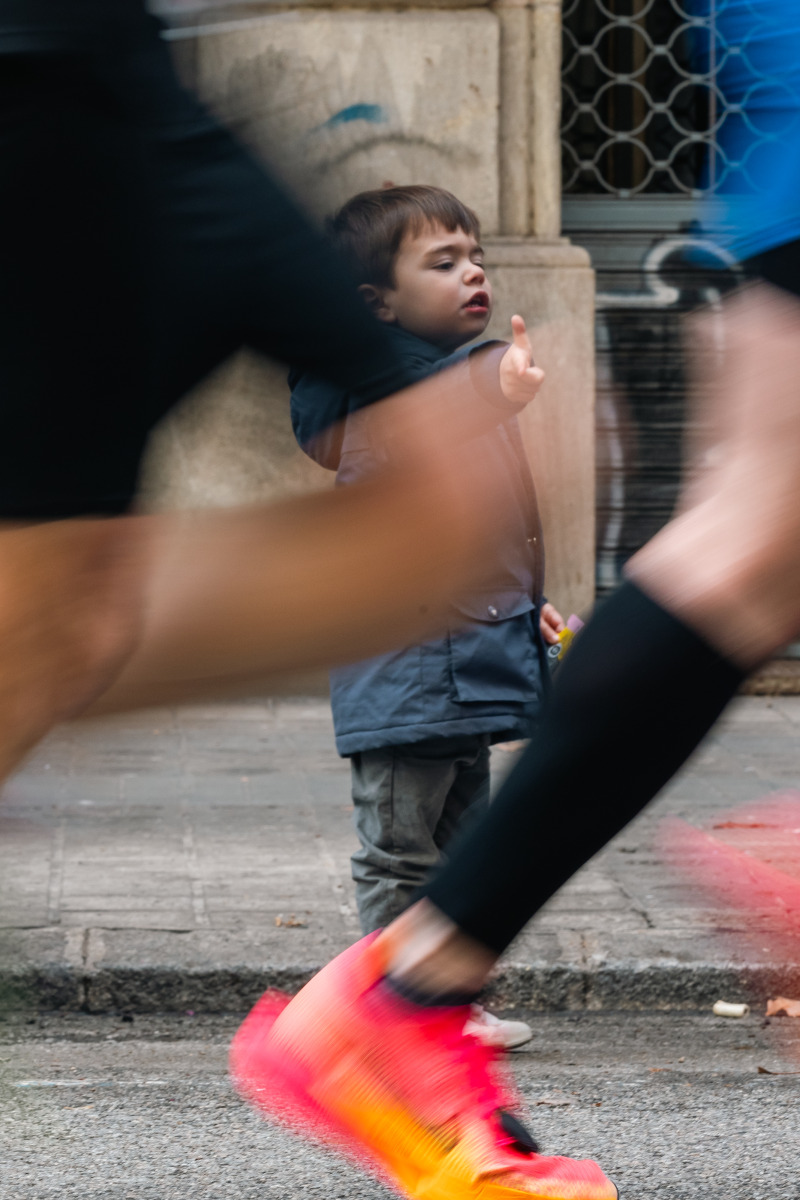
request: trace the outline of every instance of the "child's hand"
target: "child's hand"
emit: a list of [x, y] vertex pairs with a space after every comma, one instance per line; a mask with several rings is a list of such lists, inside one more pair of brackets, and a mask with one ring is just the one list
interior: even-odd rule
[[522, 406], [531, 401], [537, 393], [544, 378], [544, 372], [533, 364], [532, 350], [526, 331], [525, 321], [518, 314], [511, 318], [513, 341], [501, 359], [499, 371], [500, 383], [504, 396], [509, 402]]
[[540, 632], [546, 644], [551, 645], [556, 644], [559, 640], [558, 635], [566, 627], [561, 615], [551, 603], [547, 602], [541, 606], [540, 615]]

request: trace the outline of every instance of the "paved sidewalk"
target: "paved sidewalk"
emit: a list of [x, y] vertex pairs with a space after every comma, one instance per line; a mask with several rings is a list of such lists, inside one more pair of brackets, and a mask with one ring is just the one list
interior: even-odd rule
[[[3, 791], [0, 807], [0, 994], [12, 983], [45, 1007], [87, 1008], [91, 1011], [241, 1011], [269, 984], [294, 988], [358, 935], [348, 860], [356, 842], [350, 825], [349, 766], [335, 755], [328, 706], [317, 699], [162, 710], [56, 732]], [[665, 794], [567, 886], [511, 948], [494, 987], [499, 1006], [552, 1008], [702, 1007], [720, 997], [760, 1000], [768, 994], [800, 995], [800, 964], [778, 970], [750, 939], [737, 936], [748, 927], [743, 913], [713, 909], [662, 864], [652, 845], [659, 820], [672, 813], [708, 828], [716, 814], [770, 791], [800, 786], [800, 697], [743, 697]], [[507, 768], [511, 755], [495, 750], [497, 769]]]

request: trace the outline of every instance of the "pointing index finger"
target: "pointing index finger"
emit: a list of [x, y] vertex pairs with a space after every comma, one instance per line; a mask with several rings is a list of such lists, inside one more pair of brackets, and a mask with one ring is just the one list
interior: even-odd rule
[[514, 343], [519, 345], [522, 339], [529, 346], [526, 329], [525, 321], [520, 315], [516, 314], [511, 317], [511, 321]]
[[533, 361], [532, 348], [527, 333], [524, 319], [516, 313], [511, 319], [512, 330], [513, 334], [513, 345], [518, 349], [522, 351], [527, 360], [527, 366], [520, 369], [521, 374], [533, 365]]

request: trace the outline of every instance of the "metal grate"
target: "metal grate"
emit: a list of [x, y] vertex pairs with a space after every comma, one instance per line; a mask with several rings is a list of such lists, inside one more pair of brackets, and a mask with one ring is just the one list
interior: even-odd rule
[[[757, 145], [775, 135], [758, 129], [759, 89], [765, 84], [757, 47], [763, 21], [758, 0], [745, 0], [749, 29], [733, 43], [726, 39], [727, 23], [722, 20], [729, 0], [565, 0], [563, 14], [563, 80], [562, 153], [564, 193], [608, 194], [623, 198], [653, 194], [697, 197], [721, 188], [749, 191], [757, 188]], [[745, 142], [737, 133], [747, 131], [747, 152], [740, 161], [729, 149]], [[727, 79], [737, 79], [735, 102], [726, 93]]]

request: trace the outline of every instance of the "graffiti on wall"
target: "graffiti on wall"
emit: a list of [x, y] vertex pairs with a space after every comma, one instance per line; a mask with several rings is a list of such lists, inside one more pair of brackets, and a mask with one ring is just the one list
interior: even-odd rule
[[722, 323], [716, 321], [724, 294], [741, 283], [741, 271], [729, 253], [703, 237], [679, 234], [656, 240], [643, 257], [637, 280], [627, 280], [611, 270], [598, 271], [597, 318], [597, 435], [598, 457], [597, 531], [597, 590], [602, 596], [619, 584], [624, 563], [668, 521], [674, 510], [682, 480], [703, 431], [691, 397], [691, 371], [686, 352], [685, 329], [691, 314], [703, 311], [708, 318], [704, 353], [714, 355], [721, 352]]
[[[245, 139], [264, 155], [314, 214], [322, 215], [336, 208], [356, 191], [381, 185], [386, 179], [397, 183], [422, 181], [450, 188], [478, 211], [487, 234], [496, 231], [498, 222], [498, 72], [499, 30], [496, 16], [483, 9], [464, 12], [359, 12], [312, 10], [275, 14], [209, 26], [193, 47], [193, 82]], [[174, 40], [189, 39], [192, 29], [173, 31]]]

